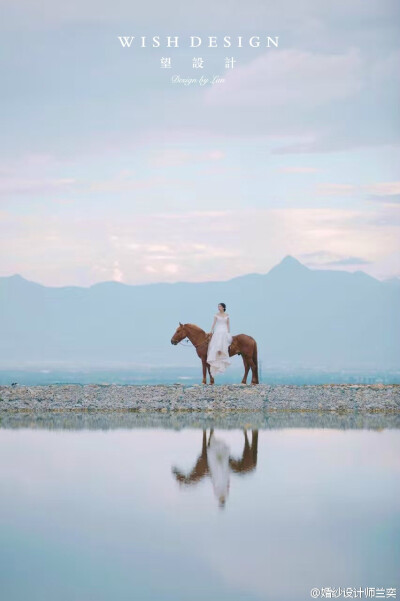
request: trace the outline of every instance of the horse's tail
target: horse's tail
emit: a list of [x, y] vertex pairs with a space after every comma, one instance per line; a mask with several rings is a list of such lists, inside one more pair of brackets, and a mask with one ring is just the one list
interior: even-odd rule
[[254, 341], [253, 359], [255, 366], [255, 375], [258, 383], [259, 380], [258, 371], [258, 353], [257, 344], [255, 340]]

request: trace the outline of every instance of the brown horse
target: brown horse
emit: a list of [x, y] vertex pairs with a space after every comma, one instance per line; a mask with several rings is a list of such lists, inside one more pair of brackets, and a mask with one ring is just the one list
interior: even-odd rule
[[[208, 371], [210, 379], [210, 384], [214, 384], [214, 379], [211, 374], [209, 362], [207, 364], [207, 357], [208, 345], [212, 335], [211, 333], [207, 333], [195, 324], [188, 323], [183, 324], [179, 321], [179, 325], [171, 339], [171, 344], [176, 345], [187, 337], [195, 347], [198, 355], [202, 361], [203, 375], [202, 383], [206, 385], [207, 381], [206, 376]], [[258, 370], [257, 344], [254, 338], [245, 334], [240, 334], [232, 337], [232, 342], [229, 348], [229, 357], [233, 356], [237, 354], [242, 356], [245, 372], [242, 380], [242, 384], [246, 384], [249, 370], [252, 369], [252, 375], [251, 384], [259, 384]]]
[[[191, 485], [197, 483], [205, 477], [210, 475], [207, 453], [207, 448], [210, 444], [211, 436], [214, 434], [211, 428], [208, 443], [207, 438], [206, 430], [203, 430], [202, 443], [202, 447], [201, 452], [193, 468], [190, 473], [186, 475], [177, 468], [173, 467], [172, 471], [179, 483], [185, 485]], [[252, 430], [252, 434], [251, 445], [249, 442], [246, 428], [244, 434], [245, 441], [241, 459], [235, 459], [229, 456], [229, 464], [233, 472], [239, 474], [246, 474], [256, 469], [257, 463], [258, 441], [258, 430]]]

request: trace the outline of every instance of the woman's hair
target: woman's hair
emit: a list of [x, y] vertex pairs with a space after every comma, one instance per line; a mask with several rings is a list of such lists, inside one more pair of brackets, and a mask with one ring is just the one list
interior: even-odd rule
[[223, 308], [225, 313], [226, 310], [226, 304], [224, 303], [219, 303]]

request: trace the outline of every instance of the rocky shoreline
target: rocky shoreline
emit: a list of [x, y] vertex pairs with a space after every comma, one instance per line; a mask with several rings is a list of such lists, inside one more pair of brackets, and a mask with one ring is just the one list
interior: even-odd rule
[[113, 411], [158, 412], [217, 412], [292, 411], [335, 412], [379, 412], [400, 413], [400, 385], [370, 384], [372, 385], [346, 384], [312, 385], [270, 385], [262, 384], [254, 386], [238, 384], [220, 385], [204, 385], [186, 386], [182, 384], [164, 385], [99, 385], [58, 384], [41, 386], [0, 386], [0, 415], [8, 412]]

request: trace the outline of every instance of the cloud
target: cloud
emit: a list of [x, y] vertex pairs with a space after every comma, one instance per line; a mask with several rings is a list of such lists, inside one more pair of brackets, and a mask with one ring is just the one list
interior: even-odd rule
[[344, 258], [332, 261], [327, 263], [326, 265], [335, 266], [345, 266], [366, 265], [371, 264], [371, 261], [369, 261], [359, 257], [344, 257]]
[[123, 177], [118, 176], [103, 180], [97, 181], [92, 181], [89, 186], [89, 192], [94, 193], [124, 193], [132, 191], [153, 189], [154, 188], [165, 187], [176, 188], [184, 186], [185, 184], [184, 180], [169, 178], [155, 174], [146, 178], [133, 176]]
[[[111, 4], [106, 0], [70, 0], [66, 5], [59, 5], [50, 0], [44, 0], [38, 5], [30, 0], [20, 0], [17, 12], [13, 0], [3, 0], [4, 10], [8, 10], [11, 23], [30, 28], [64, 24], [82, 23], [100, 25], [104, 23], [137, 23], [147, 30], [156, 24], [158, 33], [168, 27], [172, 19], [175, 26], [174, 34], [178, 26], [187, 30], [187, 24], [195, 22], [197, 26], [196, 34], [199, 26], [209, 26], [210, 13], [213, 18], [213, 32], [217, 29], [227, 34], [227, 15], [229, 15], [230, 30], [240, 31], [257, 28], [261, 23], [273, 23], [274, 28], [287, 30], [288, 24], [301, 30], [305, 29], [307, 33], [323, 26], [329, 18], [336, 23], [338, 18], [350, 25], [355, 21], [358, 25], [363, 14], [362, 25], [377, 28], [376, 19], [384, 20], [389, 18], [392, 11], [388, 11], [388, 3], [377, 0], [369, 0], [368, 5], [362, 0], [354, 0], [350, 3], [345, 0], [337, 0], [329, 9], [329, 15], [319, 0], [271, 0], [267, 3], [259, 0], [251, 0], [245, 5], [237, 4], [233, 12], [231, 0], [220, 0], [217, 5], [209, 0], [204, 0], [201, 12], [196, 5], [184, 4], [179, 0], [170, 0], [167, 4], [162, 2], [148, 2], [139, 7], [123, 0], [116, 0]], [[336, 40], [342, 32], [336, 30]], [[141, 33], [138, 29], [134, 27], [134, 33]], [[297, 26], [301, 21], [301, 29]]]
[[39, 179], [34, 179], [0, 178], [0, 195], [21, 194], [44, 194], [67, 189], [71, 188], [76, 183], [76, 179], [64, 178], [51, 179], [47, 178]]
[[315, 186], [315, 194], [323, 196], [328, 195], [328, 196], [332, 195], [339, 196], [353, 194], [357, 191], [357, 186], [352, 184], [330, 183], [320, 183]]
[[315, 186], [315, 193], [319, 196], [340, 196], [357, 195], [370, 200], [384, 200], [392, 202], [397, 202], [400, 195], [400, 182], [396, 181], [391, 182], [381, 182], [365, 184], [360, 184], [326, 183], [320, 183]]
[[61, 161], [51, 154], [38, 154], [30, 152], [24, 152], [18, 157], [5, 159], [2, 163], [0, 169], [0, 196], [7, 200], [22, 196], [26, 199], [30, 197], [45, 197], [51, 195], [57, 202], [65, 202], [66, 199], [55, 198], [55, 194], [69, 195], [80, 187], [80, 181], [74, 174], [73, 164], [69, 161]]
[[181, 167], [190, 164], [195, 164], [219, 161], [225, 157], [225, 153], [220, 150], [216, 149], [205, 151], [196, 151], [194, 152], [171, 147], [164, 149], [161, 151], [152, 152], [148, 160], [150, 167], [158, 168]]
[[[364, 257], [374, 274], [395, 273], [400, 195], [392, 166], [399, 147], [397, 2], [376, 0], [337, 0], [328, 10], [319, 0], [250, 0], [250, 4], [236, 6], [234, 15], [228, 0], [199, 7], [178, 2], [145, 4], [141, 9], [120, 0], [111, 5], [104, 0], [73, 0], [65, 5], [44, 0], [39, 7], [29, 0], [18, 3], [5, 0], [6, 17], [2, 24], [4, 45], [12, 44], [16, 31], [24, 32], [3, 64], [3, 134], [0, 194], [9, 209], [18, 195], [14, 216], [3, 216], [0, 269], [32, 273], [38, 280], [83, 283], [118, 277], [119, 268], [125, 281], [140, 282], [180, 279], [222, 279], [250, 271], [265, 271], [287, 253], [331, 252], [331, 262]], [[196, 22], [197, 34], [208, 35], [211, 10], [216, 35], [254, 32], [265, 22], [280, 36], [280, 49], [243, 50], [223, 86], [181, 90], [165, 84], [150, 52], [129, 58], [112, 42], [122, 26], [134, 27], [136, 35], [153, 33], [156, 22], [161, 35], [174, 24], [174, 34], [187, 35], [189, 23]], [[345, 213], [300, 207], [326, 203], [336, 196], [349, 210]], [[228, 209], [233, 211], [192, 211], [193, 207]], [[327, 174], [325, 184], [312, 175], [319, 171]], [[159, 170], [172, 168], [172, 177], [165, 177]], [[343, 151], [342, 155], [325, 156], [321, 153]], [[177, 266], [179, 271], [168, 273], [168, 265]], [[168, 202], [172, 213], [162, 212]], [[373, 178], [377, 184], [362, 184]], [[305, 189], [317, 181], [319, 187]], [[136, 214], [138, 207], [148, 215]], [[314, 153], [310, 159], [300, 153]], [[265, 209], [246, 210], [247, 206]]]
[[284, 173], [296, 173], [301, 174], [316, 173], [321, 170], [320, 169], [313, 167], [291, 166], [287, 166], [289, 167], [280, 167], [276, 169], [277, 172]]
[[359, 266], [369, 265], [373, 262], [361, 257], [336, 255], [332, 253], [321, 251], [303, 254], [299, 258], [305, 265], [312, 267], [345, 267], [350, 266], [352, 267]]
[[110, 213], [107, 218], [78, 212], [61, 214], [20, 216], [11, 214], [4, 214], [0, 243], [0, 274], [20, 273], [29, 279], [52, 285], [89, 285], [96, 282], [113, 279], [133, 284], [157, 282], [224, 280], [247, 273], [266, 272], [288, 254], [331, 268], [352, 268], [363, 265], [368, 273], [377, 277], [389, 277], [399, 275], [398, 260], [400, 253], [400, 229], [399, 214], [394, 209], [376, 204], [376, 210], [366, 211], [324, 208], [320, 209], [245, 209], [222, 211], [155, 212], [148, 214]]
[[378, 53], [371, 57], [367, 48], [344, 45], [345, 50], [322, 50], [282, 49], [256, 57], [247, 64], [234, 69], [227, 75], [226, 84], [206, 90], [204, 99], [209, 123], [213, 123], [214, 131], [222, 131], [227, 135], [265, 140], [272, 136], [281, 136], [283, 142], [274, 146], [273, 154], [289, 154], [322, 153], [385, 145], [399, 145], [398, 89], [395, 62]]
[[369, 194], [368, 199], [374, 201], [383, 201], [393, 203], [400, 203], [400, 182], [383, 182], [380, 183], [364, 186], [363, 187], [368, 194]]
[[265, 54], [256, 58], [246, 65], [232, 70], [226, 77], [226, 84], [213, 86], [205, 93], [204, 100], [207, 105], [244, 108], [261, 107], [266, 111], [280, 107], [288, 106], [310, 110], [314, 107], [352, 96], [360, 91], [363, 85], [362, 74], [362, 61], [360, 51], [356, 48], [352, 48], [344, 54], [325, 54], [294, 49], [280, 50]]
[[124, 275], [121, 269], [120, 270], [120, 265], [118, 260], [116, 260], [115, 262], [114, 260], [112, 275], [112, 280], [118, 282], [122, 282], [124, 278]]
[[396, 204], [400, 203], [400, 194], [393, 194], [391, 195], [370, 195], [368, 198], [373, 201], [383, 201], [392, 203]]
[[[3, 61], [3, 114], [7, 115], [2, 128], [2, 154], [6, 157], [27, 147], [43, 155], [56, 149], [62, 156], [112, 155], [113, 160], [122, 149], [142, 147], [142, 140], [154, 132], [165, 146], [178, 129], [197, 141], [199, 133], [206, 136], [217, 135], [230, 139], [266, 138], [273, 135], [297, 137], [274, 152], [281, 153], [322, 152], [358, 146], [398, 143], [397, 91], [398, 53], [396, 29], [398, 7], [395, 2], [334, 2], [327, 13], [318, 0], [251, 1], [244, 6], [237, 5], [233, 14], [229, 1], [203, 4], [201, 11], [194, 5], [151, 3], [138, 9], [121, 0], [111, 5], [104, 0], [73, 0], [65, 6], [46, 0], [37, 5], [30, 0], [18, 1], [18, 11], [11, 0], [4, 0], [3, 39], [6, 46], [13, 44], [15, 33], [20, 31], [19, 42]], [[148, 49], [138, 57], [121, 52], [114, 40], [123, 30], [134, 35], [171, 34], [171, 28], [182, 37], [194, 33], [190, 24], [196, 23], [196, 34], [210, 35], [208, 16], [213, 13], [213, 31], [217, 36], [259, 33], [260, 23], [266, 23], [272, 34], [280, 35], [281, 45], [279, 49], [241, 49], [237, 68], [228, 73], [220, 65], [227, 82], [203, 93], [203, 88], [187, 91], [173, 89], [162, 76], [154, 61], [156, 55]]]
[[400, 184], [399, 180], [394, 182], [380, 182], [373, 184], [364, 185], [363, 187], [368, 193], [383, 196], [397, 195], [400, 194]]

